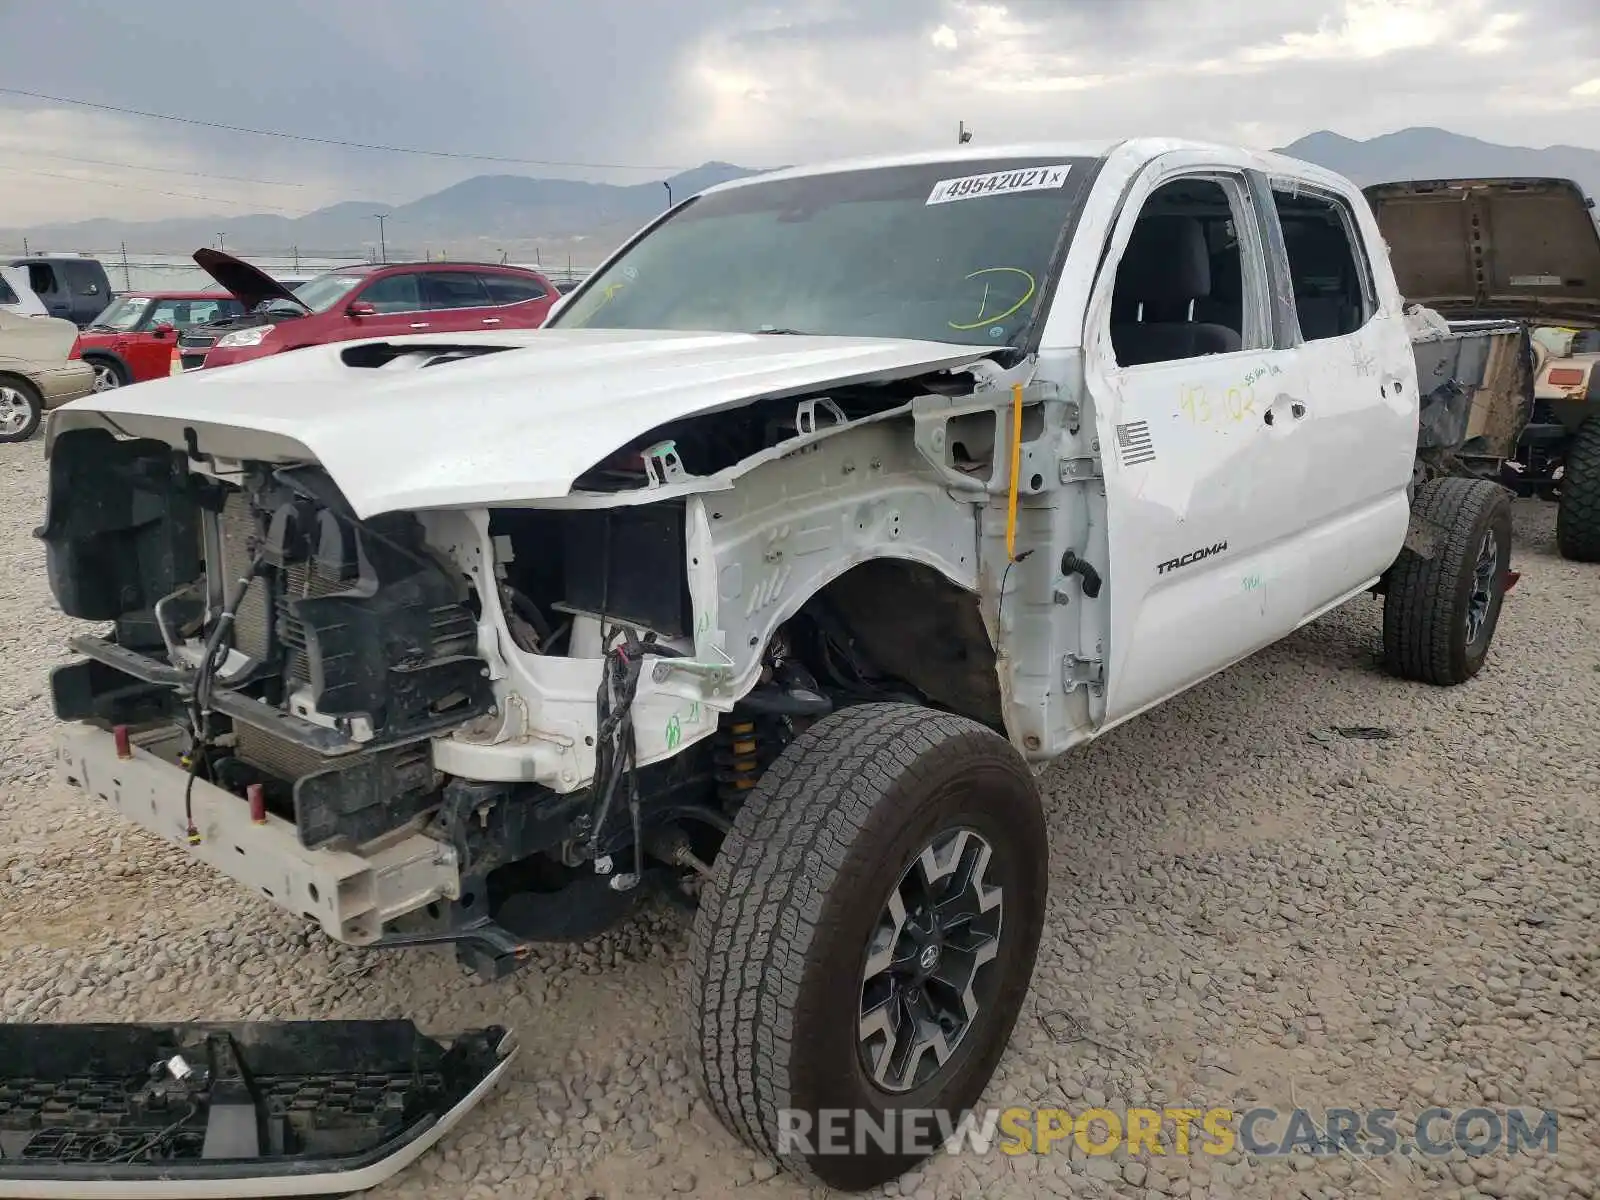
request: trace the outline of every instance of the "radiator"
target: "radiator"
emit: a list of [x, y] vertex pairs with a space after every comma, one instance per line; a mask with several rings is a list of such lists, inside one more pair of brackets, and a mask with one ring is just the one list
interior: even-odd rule
[[[288, 610], [290, 599], [319, 597], [349, 589], [349, 582], [326, 577], [311, 563], [294, 564], [281, 572], [282, 586], [273, 609], [269, 614], [269, 581], [261, 577], [253, 580], [235, 616], [234, 645], [242, 653], [256, 659], [266, 658], [270, 647], [270, 618], [276, 618], [280, 638], [289, 650], [285, 666], [286, 679], [295, 683], [310, 682], [304, 652], [305, 638], [299, 622]], [[259, 536], [256, 521], [242, 492], [230, 493], [220, 518], [224, 590], [228, 590], [250, 565], [250, 538]]]

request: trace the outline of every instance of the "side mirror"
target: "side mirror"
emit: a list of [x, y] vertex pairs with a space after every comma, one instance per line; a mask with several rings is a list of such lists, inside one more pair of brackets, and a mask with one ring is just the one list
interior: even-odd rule
[[174, 332], [174, 327], [171, 323], [163, 321], [158, 323], [152, 328], [151, 333], [158, 338], [164, 338], [170, 335]]
[[348, 315], [355, 318], [368, 317], [377, 315], [377, 309], [373, 303], [365, 301], [353, 301], [346, 309]]

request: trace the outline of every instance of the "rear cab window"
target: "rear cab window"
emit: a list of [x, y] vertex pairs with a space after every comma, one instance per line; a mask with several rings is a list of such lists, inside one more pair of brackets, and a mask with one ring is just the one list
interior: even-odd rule
[[1273, 204], [1281, 228], [1288, 260], [1290, 289], [1303, 341], [1311, 342], [1350, 335], [1361, 329], [1377, 310], [1372, 276], [1353, 211], [1343, 198], [1323, 190], [1276, 179], [1272, 181]]

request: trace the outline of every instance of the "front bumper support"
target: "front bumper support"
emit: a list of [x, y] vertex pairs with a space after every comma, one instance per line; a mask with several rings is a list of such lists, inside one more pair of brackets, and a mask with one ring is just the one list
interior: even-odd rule
[[191, 846], [186, 838], [185, 789], [191, 787], [190, 774], [176, 763], [182, 736], [175, 728], [132, 738], [130, 758], [118, 758], [114, 735], [88, 725], [69, 725], [63, 729], [57, 745], [58, 768], [69, 783], [104, 801], [129, 820], [287, 910], [317, 922], [332, 939], [355, 945], [379, 943], [386, 922], [439, 900], [458, 900], [460, 885], [455, 847], [413, 831], [403, 831], [352, 851], [304, 848], [292, 823], [269, 813], [264, 824], [253, 823], [246, 801], [201, 779], [192, 779], [192, 812], [202, 840]]

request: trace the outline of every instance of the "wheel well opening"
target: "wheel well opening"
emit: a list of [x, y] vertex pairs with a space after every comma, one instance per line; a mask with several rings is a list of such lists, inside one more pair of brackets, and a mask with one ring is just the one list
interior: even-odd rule
[[901, 681], [916, 690], [932, 706], [964, 715], [1000, 731], [1004, 723], [994, 649], [982, 619], [977, 595], [958, 586], [932, 567], [905, 560], [875, 559], [854, 567], [822, 588], [802, 609], [800, 615], [817, 633], [799, 653], [809, 668], [821, 678], [855, 674]]

